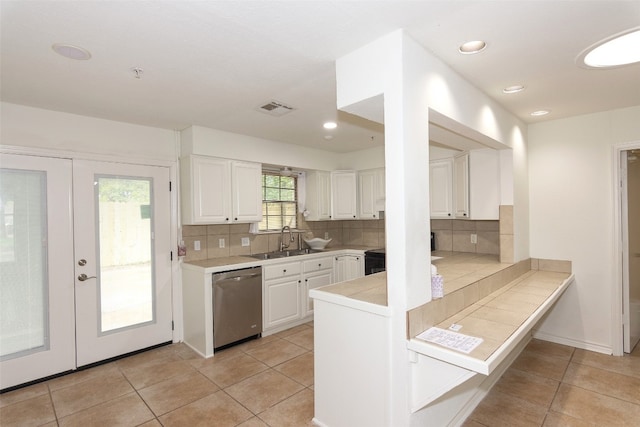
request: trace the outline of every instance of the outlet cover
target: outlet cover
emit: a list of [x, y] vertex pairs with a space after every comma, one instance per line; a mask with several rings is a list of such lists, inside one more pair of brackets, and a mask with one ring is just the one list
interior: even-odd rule
[[194, 241], [194, 250], [196, 251], [200, 251], [201, 249], [201, 242], [199, 240], [195, 240], [197, 241]]
[[329, 234], [330, 233], [326, 232], [324, 234], [324, 239], [327, 240], [329, 239]]
[[473, 234], [469, 235], [471, 236], [470, 240], [472, 244], [477, 244], [477, 234]]
[[246, 247], [250, 245], [250, 239], [248, 237], [245, 237], [241, 238], [241, 245], [242, 247]]
[[220, 238], [219, 241], [219, 248], [225, 248], [225, 240], [224, 238]]

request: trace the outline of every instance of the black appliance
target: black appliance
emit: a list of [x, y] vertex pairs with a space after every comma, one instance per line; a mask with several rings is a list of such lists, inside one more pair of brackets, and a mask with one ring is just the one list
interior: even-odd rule
[[385, 248], [365, 251], [365, 275], [368, 275], [385, 271]]

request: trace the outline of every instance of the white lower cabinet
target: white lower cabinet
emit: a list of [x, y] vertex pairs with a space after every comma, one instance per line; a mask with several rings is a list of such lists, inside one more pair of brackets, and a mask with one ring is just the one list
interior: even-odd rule
[[309, 290], [333, 283], [333, 256], [324, 256], [318, 258], [290, 261], [268, 265], [263, 268], [264, 286], [263, 298], [264, 302], [264, 332], [275, 329], [284, 329], [289, 326], [304, 320], [313, 313], [313, 302], [308, 296]]
[[343, 255], [334, 256], [334, 277], [335, 283], [356, 279], [364, 276], [364, 255], [348, 254]]
[[302, 298], [302, 317], [310, 316], [313, 312], [313, 299], [309, 298], [309, 290], [332, 284], [334, 281], [333, 262], [332, 257], [325, 257], [303, 262], [303, 278], [302, 283], [303, 287]]

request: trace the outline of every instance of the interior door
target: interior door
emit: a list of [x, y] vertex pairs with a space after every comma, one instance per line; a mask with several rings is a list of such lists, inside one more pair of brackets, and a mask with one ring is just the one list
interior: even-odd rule
[[73, 248], [71, 204], [72, 190], [72, 160], [19, 155], [0, 154], [0, 271], [0, 390], [75, 368], [74, 321]]
[[170, 168], [90, 161], [74, 161], [73, 175], [74, 183], [75, 272], [77, 365], [82, 366], [172, 340], [170, 233]]
[[623, 265], [623, 294], [624, 352], [630, 353], [640, 340], [640, 211], [640, 149], [621, 152], [621, 176], [622, 180], [621, 197], [622, 203]]

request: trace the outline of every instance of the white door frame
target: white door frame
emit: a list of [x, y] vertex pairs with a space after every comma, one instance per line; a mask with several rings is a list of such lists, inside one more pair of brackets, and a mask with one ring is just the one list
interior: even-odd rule
[[173, 342], [181, 342], [183, 338], [183, 318], [181, 265], [177, 253], [179, 222], [179, 186], [178, 176], [179, 172], [177, 159], [170, 161], [159, 159], [129, 157], [81, 152], [6, 145], [0, 144], [0, 152], [11, 154], [17, 154], [78, 160], [88, 160], [154, 166], [170, 167], [170, 179], [172, 183], [171, 200], [171, 230], [170, 243], [173, 250], [173, 255], [171, 279], [172, 283], [172, 299], [174, 323]]
[[623, 314], [623, 287], [624, 283], [623, 260], [623, 256], [624, 248], [623, 243], [622, 204], [623, 200], [621, 196], [620, 187], [622, 178], [620, 161], [622, 152], [634, 149], [640, 149], [640, 141], [634, 141], [614, 145], [612, 158], [614, 209], [614, 221], [613, 257], [614, 265], [612, 293], [612, 327], [611, 331], [612, 341], [612, 349], [613, 355], [620, 356], [624, 355]]

